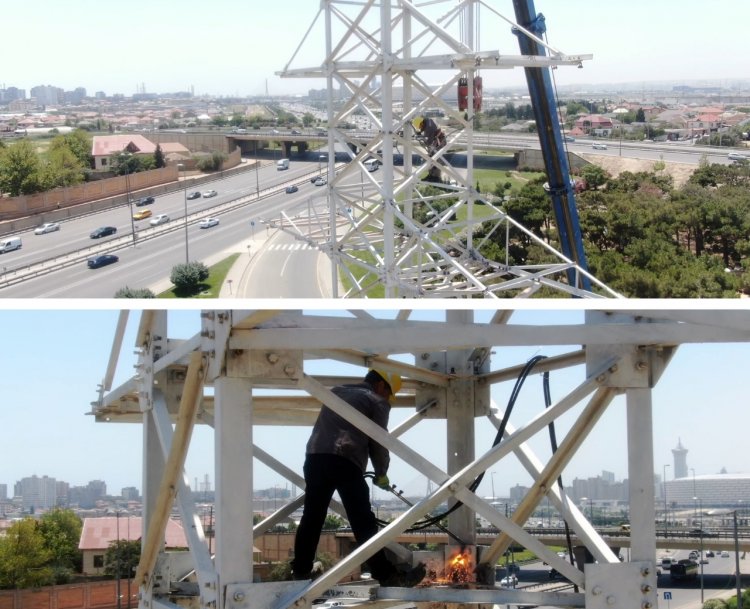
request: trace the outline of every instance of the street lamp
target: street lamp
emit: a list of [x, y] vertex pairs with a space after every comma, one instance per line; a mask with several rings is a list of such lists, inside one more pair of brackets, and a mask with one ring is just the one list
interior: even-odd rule
[[179, 171], [183, 171], [184, 200], [184, 215], [185, 237], [185, 265], [189, 264], [188, 236], [188, 219], [187, 196], [187, 185], [184, 174], [184, 164], [178, 162], [177, 166], [178, 170], [178, 181], [179, 179]]
[[667, 498], [666, 475], [666, 468], [670, 466], [668, 463], [663, 466], [663, 480], [664, 502], [664, 518], [665, 544], [667, 539], [668, 531], [668, 507]]
[[700, 518], [699, 522], [700, 532], [699, 534], [700, 538], [700, 553], [699, 557], [700, 567], [700, 576], [701, 598], [701, 607], [704, 602], [704, 566], [703, 568], [704, 561], [703, 531], [702, 514], [703, 516], [702, 504], [702, 500], [695, 496], [694, 497], [694, 503], [700, 502]]
[[737, 609], [742, 609], [741, 577], [740, 570], [740, 561], [738, 537], [738, 511], [736, 508], [733, 513], [733, 522], [734, 542], [736, 578], [737, 604]]

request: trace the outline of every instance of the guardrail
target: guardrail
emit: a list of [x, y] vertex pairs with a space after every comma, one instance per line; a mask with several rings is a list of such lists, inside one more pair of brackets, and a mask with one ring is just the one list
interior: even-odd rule
[[[97, 254], [116, 252], [135, 244], [153, 239], [168, 233], [185, 229], [186, 221], [184, 217], [158, 226], [148, 227], [139, 232], [129, 234], [68, 253], [38, 262], [8, 270], [4, 266], [0, 279], [0, 289], [7, 287], [75, 265]], [[227, 213], [282, 192], [292, 183], [302, 183], [318, 173], [314, 171], [300, 178], [296, 178], [280, 185], [258, 190], [250, 195], [246, 195], [187, 216], [187, 225], [193, 225], [208, 217]]]

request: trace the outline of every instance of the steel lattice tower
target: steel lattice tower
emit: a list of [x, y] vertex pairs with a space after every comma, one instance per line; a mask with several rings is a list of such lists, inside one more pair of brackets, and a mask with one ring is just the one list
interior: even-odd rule
[[[419, 5], [405, 0], [375, 1], [324, 0], [312, 25], [280, 76], [293, 78], [324, 78], [327, 84], [328, 151], [328, 186], [327, 196], [314, 200], [305, 223], [284, 217], [278, 226], [330, 255], [333, 282], [336, 298], [341, 275], [346, 277], [350, 286], [345, 297], [366, 297], [373, 286], [383, 284], [386, 297], [528, 297], [545, 288], [581, 297], [618, 296], [571, 260], [511, 218], [494, 199], [475, 190], [474, 155], [478, 145], [474, 128], [474, 86], [468, 86], [467, 111], [458, 111], [455, 96], [459, 81], [471, 83], [483, 71], [531, 67], [579, 66], [591, 55], [566, 55], [493, 9], [488, 2], [443, 0]], [[479, 49], [479, 7], [488, 18], [497, 21], [496, 31], [512, 39], [512, 27], [545, 47], [547, 55], [519, 55]], [[435, 110], [445, 116], [445, 145], [436, 150], [415, 134], [413, 119]], [[514, 239], [521, 239], [544, 252], [545, 263], [536, 265], [514, 262], [509, 253]], [[371, 128], [365, 132], [347, 128], [355, 113], [367, 118]], [[503, 244], [492, 259], [480, 253], [491, 238]], [[373, 157], [381, 162], [381, 172], [365, 172], [364, 162]], [[450, 162], [458, 155], [466, 157], [466, 169], [460, 171]], [[314, 67], [295, 67], [313, 56], [322, 58]], [[318, 44], [324, 29], [325, 49]], [[579, 289], [580, 284], [593, 286], [591, 290]]]

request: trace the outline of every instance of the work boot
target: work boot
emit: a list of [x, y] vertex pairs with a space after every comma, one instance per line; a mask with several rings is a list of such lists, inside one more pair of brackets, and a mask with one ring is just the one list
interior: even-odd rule
[[420, 583], [424, 578], [426, 574], [426, 568], [424, 564], [420, 562], [419, 564], [408, 571], [404, 572], [396, 572], [379, 582], [382, 587], [413, 587]]

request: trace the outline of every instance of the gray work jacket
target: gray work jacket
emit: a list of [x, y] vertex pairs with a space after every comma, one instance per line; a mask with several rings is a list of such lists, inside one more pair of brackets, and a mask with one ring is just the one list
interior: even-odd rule
[[[323, 405], [306, 448], [306, 454], [332, 454], [344, 457], [358, 466], [364, 474], [366, 470], [368, 458], [372, 461], [375, 475], [379, 476], [387, 474], [390, 459], [388, 450], [338, 415], [327, 406]], [[369, 384], [364, 382], [356, 384], [333, 387], [332, 392], [381, 427], [387, 429], [390, 410], [389, 402], [375, 393]]]

